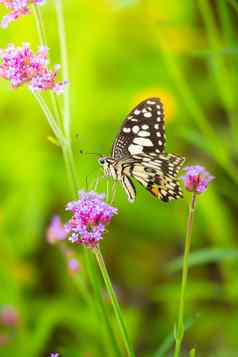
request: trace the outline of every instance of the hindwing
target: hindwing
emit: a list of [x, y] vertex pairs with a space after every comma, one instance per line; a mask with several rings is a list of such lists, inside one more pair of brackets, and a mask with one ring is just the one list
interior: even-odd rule
[[[171, 154], [165, 154], [165, 153], [152, 158], [150, 155], [142, 155], [140, 163], [138, 161], [133, 164], [131, 170], [131, 175], [145, 187], [151, 194], [165, 202], [173, 199], [177, 199], [183, 196], [177, 177], [178, 172], [184, 162], [184, 158]], [[139, 160], [139, 155], [135, 155], [135, 160]]]

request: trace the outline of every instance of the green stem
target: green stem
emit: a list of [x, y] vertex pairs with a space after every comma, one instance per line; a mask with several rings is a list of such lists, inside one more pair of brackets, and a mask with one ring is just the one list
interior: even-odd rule
[[192, 234], [193, 214], [195, 209], [196, 197], [196, 193], [192, 193], [192, 200], [190, 205], [188, 218], [187, 225], [187, 229], [185, 243], [185, 247], [183, 260], [182, 279], [180, 295], [179, 309], [178, 318], [177, 324], [175, 330], [175, 341], [176, 339], [174, 357], [179, 357], [180, 355], [181, 346], [184, 334], [184, 314], [185, 294], [187, 281], [189, 266], [189, 257], [191, 245]]
[[[42, 18], [41, 13], [39, 10], [38, 6], [34, 4], [33, 6], [33, 10], [35, 18], [36, 26], [39, 39], [41, 46], [47, 46], [47, 39], [44, 27], [43, 19]], [[56, 95], [54, 92], [50, 91], [50, 95], [51, 101], [53, 107], [54, 113], [59, 125], [61, 126], [62, 125], [61, 116], [61, 111], [59, 107]]]
[[114, 334], [109, 316], [108, 310], [103, 300], [101, 289], [101, 283], [98, 277], [96, 268], [95, 264], [95, 260], [91, 259], [93, 258], [90, 251], [85, 247], [84, 254], [85, 260], [87, 264], [87, 271], [89, 276], [89, 280], [93, 283], [93, 291], [95, 298], [95, 303], [93, 302], [95, 308], [98, 316], [99, 321], [104, 320], [103, 336], [102, 336], [105, 340], [105, 347], [111, 347], [108, 355], [112, 357], [112, 348], [115, 356], [122, 356], [116, 340]]
[[129, 357], [135, 356], [133, 350], [131, 343], [128, 336], [127, 331], [120, 308], [116, 295], [113, 289], [109, 275], [102, 255], [99, 246], [97, 246], [94, 251], [95, 252], [97, 261], [107, 289], [108, 294], [111, 300], [113, 308], [118, 324], [127, 353]]
[[[60, 0], [55, 0], [55, 3], [57, 18], [58, 29], [60, 44], [61, 59], [63, 75], [63, 80], [68, 82], [69, 78], [68, 63], [67, 49], [65, 32], [65, 28], [63, 12], [62, 1]], [[67, 85], [64, 91], [64, 127], [66, 135], [67, 138], [70, 139], [70, 108], [69, 93], [69, 89]]]
[[46, 34], [44, 29], [43, 22], [40, 11], [39, 10], [38, 5], [34, 4], [33, 6], [33, 10], [35, 18], [37, 30], [41, 45], [44, 46], [48, 45], [47, 44], [47, 41]]
[[49, 108], [47, 104], [41, 95], [37, 92], [32, 92], [39, 105], [43, 112], [52, 130], [59, 142], [61, 146], [64, 146], [65, 142], [64, 134], [63, 133], [59, 127], [58, 128], [57, 122], [55, 118]]

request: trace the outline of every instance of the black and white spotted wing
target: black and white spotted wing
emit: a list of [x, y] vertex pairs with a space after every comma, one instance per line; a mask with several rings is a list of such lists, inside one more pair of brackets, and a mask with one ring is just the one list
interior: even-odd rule
[[151, 154], [154, 156], [164, 152], [165, 143], [164, 122], [164, 115], [162, 103], [158, 98], [148, 98], [136, 106], [129, 114], [121, 126], [119, 133], [114, 142], [112, 149], [112, 158], [118, 159], [138, 154]]
[[183, 198], [183, 194], [178, 181], [177, 180], [177, 176], [179, 171], [181, 167], [184, 162], [184, 158], [173, 154], [162, 153], [155, 157], [151, 157], [151, 155], [146, 155], [142, 154], [133, 156], [135, 161], [131, 168], [131, 176], [135, 178], [141, 184], [152, 194], [156, 197], [161, 199], [162, 201], [167, 202], [173, 199]]

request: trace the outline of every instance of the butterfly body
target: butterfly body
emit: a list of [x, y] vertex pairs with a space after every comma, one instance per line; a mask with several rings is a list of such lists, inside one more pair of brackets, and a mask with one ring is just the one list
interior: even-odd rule
[[149, 98], [141, 103], [135, 108], [132, 111], [125, 120], [115, 141], [112, 148], [112, 153], [110, 157], [103, 157], [99, 159], [99, 163], [103, 166], [105, 176], [112, 176], [114, 180], [120, 181], [128, 196], [129, 201], [134, 201], [136, 196], [136, 191], [131, 178], [133, 177], [143, 186], [156, 197], [165, 202], [182, 197], [182, 193], [177, 178], [178, 172], [184, 161], [184, 158], [171, 154], [167, 154], [164, 150], [165, 141], [164, 126], [164, 118], [162, 104], [158, 98]]

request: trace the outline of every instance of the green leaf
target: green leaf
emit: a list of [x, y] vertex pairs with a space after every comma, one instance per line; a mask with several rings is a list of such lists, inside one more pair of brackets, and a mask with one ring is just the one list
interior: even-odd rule
[[[189, 258], [189, 266], [201, 265], [209, 263], [219, 262], [221, 261], [234, 259], [238, 259], [238, 251], [234, 250], [224, 249], [205, 249], [201, 250], [191, 254]], [[174, 273], [179, 271], [182, 267], [182, 257], [179, 257], [173, 261], [168, 264], [165, 269], [167, 273]]]

